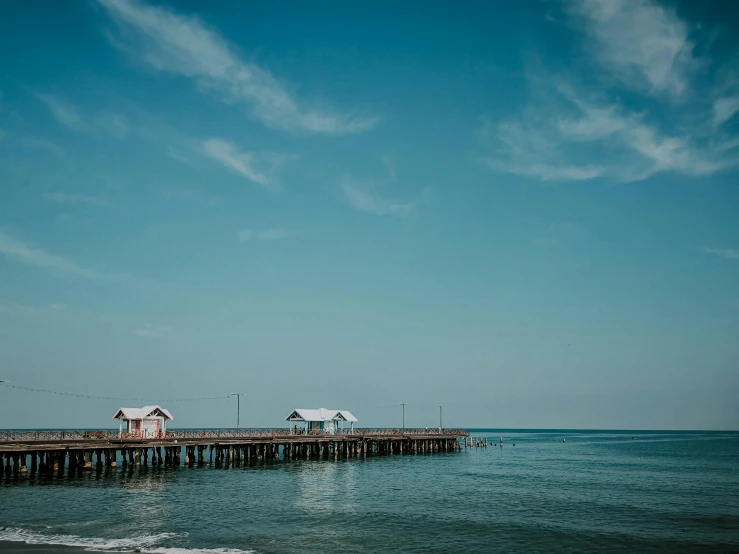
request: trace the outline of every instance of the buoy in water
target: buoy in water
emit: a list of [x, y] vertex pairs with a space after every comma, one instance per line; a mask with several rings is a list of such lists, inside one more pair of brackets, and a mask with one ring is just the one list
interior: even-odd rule
[[562, 439], [564, 440], [561, 442], [565, 443], [566, 441], [566, 439]]

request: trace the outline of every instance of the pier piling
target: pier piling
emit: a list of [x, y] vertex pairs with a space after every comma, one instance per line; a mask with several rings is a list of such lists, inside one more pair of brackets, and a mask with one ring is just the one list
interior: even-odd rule
[[[487, 438], [471, 439], [468, 432], [453, 430], [355, 430], [350, 434], [297, 433], [287, 430], [167, 431], [167, 436], [148, 439], [121, 437], [117, 431], [53, 432], [38, 431], [28, 432], [0, 432], [0, 473], [7, 476], [16, 475], [55, 473], [62, 476], [66, 469], [72, 474], [93, 469], [93, 456], [96, 470], [117, 468], [117, 457], [124, 469], [148, 465], [150, 449], [152, 469], [164, 465], [169, 467], [206, 465], [205, 450], [209, 449], [209, 462], [217, 467], [233, 467], [257, 460], [335, 459], [381, 454], [390, 455], [429, 454], [439, 452], [453, 452], [469, 447], [487, 447]], [[180, 460], [184, 447], [184, 460]], [[30, 454], [30, 467], [27, 459]]]

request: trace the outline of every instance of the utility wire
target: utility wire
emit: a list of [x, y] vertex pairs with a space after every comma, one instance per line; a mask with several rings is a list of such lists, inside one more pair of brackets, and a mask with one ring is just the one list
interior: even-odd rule
[[[54, 391], [50, 390], [15, 385], [5, 382], [0, 382], [0, 386], [26, 391], [30, 392], [50, 394], [60, 396], [80, 398], [102, 400], [128, 401], [145, 403], [154, 401], [154, 399], [148, 398], [132, 398], [92, 395], [76, 393]], [[190, 402], [229, 399], [229, 394], [222, 396], [184, 398], [162, 399], [155, 400], [160, 403], [167, 403]]]

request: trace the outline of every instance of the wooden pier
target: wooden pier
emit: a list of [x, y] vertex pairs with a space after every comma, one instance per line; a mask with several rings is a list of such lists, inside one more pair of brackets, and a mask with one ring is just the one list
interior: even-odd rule
[[292, 433], [286, 430], [167, 430], [165, 436], [144, 438], [112, 430], [82, 431], [0, 431], [0, 461], [5, 475], [32, 473], [62, 473], [66, 470], [87, 470], [117, 467], [120, 460], [122, 467], [147, 465], [158, 466], [199, 466], [213, 463], [217, 466], [234, 465], [252, 460], [356, 457], [379, 454], [420, 454], [457, 451], [467, 445], [469, 433], [463, 430], [431, 429], [355, 429], [352, 434]]

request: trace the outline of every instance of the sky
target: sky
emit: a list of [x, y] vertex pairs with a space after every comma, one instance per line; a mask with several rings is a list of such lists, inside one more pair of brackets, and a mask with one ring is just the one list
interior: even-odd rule
[[[293, 407], [351, 409], [363, 427], [401, 426], [401, 402], [405, 402], [405, 426], [436, 426], [441, 404], [445, 427], [684, 429], [739, 429], [739, 7], [733, 2], [610, 0], [463, 2], [282, 2], [97, 0], [35, 1], [0, 3], [0, 379], [19, 386], [85, 395], [145, 399], [171, 409], [178, 427], [234, 427], [236, 400], [173, 401], [242, 392], [241, 426], [280, 427]], [[144, 403], [71, 397], [0, 386], [0, 428], [110, 428], [117, 407]]]

